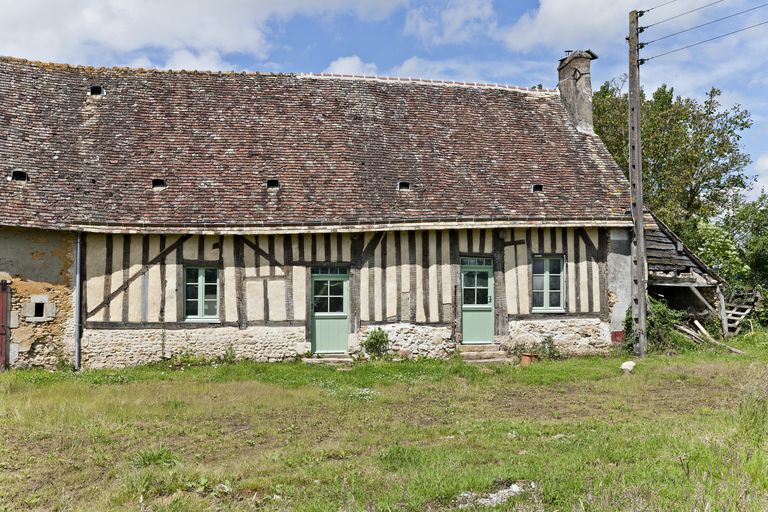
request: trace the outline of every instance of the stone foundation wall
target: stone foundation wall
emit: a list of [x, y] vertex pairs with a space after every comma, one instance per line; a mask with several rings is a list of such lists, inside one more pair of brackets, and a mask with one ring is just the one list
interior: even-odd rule
[[145, 329], [135, 330], [105, 330], [89, 329], [84, 332], [82, 340], [82, 366], [89, 369], [133, 366], [160, 360], [179, 354], [189, 354], [213, 358], [224, 355], [231, 346], [237, 359], [250, 359], [262, 362], [275, 362], [294, 358], [309, 352], [309, 345], [305, 341], [305, 327], [267, 327], [258, 326], [241, 330], [237, 328], [200, 328], [184, 330]]
[[560, 319], [532, 320], [517, 320], [509, 322], [509, 339], [503, 345], [512, 350], [518, 348], [535, 350], [549, 335], [552, 339], [555, 346], [562, 355], [571, 356], [596, 355], [608, 353], [612, 348], [610, 323], [597, 318], [562, 318]]
[[456, 344], [451, 338], [451, 328], [447, 326], [423, 325], [407, 323], [394, 323], [378, 325], [366, 326], [360, 329], [357, 338], [357, 344], [349, 346], [352, 353], [361, 351], [360, 345], [366, 338], [371, 330], [380, 328], [386, 332], [390, 341], [389, 349], [392, 354], [405, 358], [427, 357], [441, 359], [449, 357], [456, 350]]

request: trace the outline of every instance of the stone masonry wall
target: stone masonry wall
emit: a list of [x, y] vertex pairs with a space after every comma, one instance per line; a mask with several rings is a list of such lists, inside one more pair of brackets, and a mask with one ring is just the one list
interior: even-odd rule
[[[71, 365], [73, 360], [71, 342], [73, 335], [73, 288], [75, 235], [61, 232], [3, 227], [0, 231], [0, 280], [10, 281], [12, 299], [11, 306], [11, 322], [9, 350], [9, 364], [14, 368], [48, 367], [52, 368], [62, 364]], [[55, 314], [49, 317], [34, 319], [24, 314], [25, 309], [35, 298], [42, 298], [48, 303], [55, 306]]]
[[82, 343], [82, 366], [89, 369], [134, 366], [160, 360], [179, 354], [189, 354], [207, 357], [222, 356], [231, 346], [237, 359], [250, 359], [262, 362], [284, 361], [306, 353], [309, 349], [305, 341], [305, 327], [267, 327], [259, 326], [240, 330], [236, 328], [200, 328], [184, 330], [145, 329], [133, 330], [105, 330], [89, 329], [84, 332]]
[[598, 318], [563, 318], [561, 319], [531, 320], [518, 320], [509, 322], [509, 341], [503, 344], [510, 349], [520, 348], [533, 350], [544, 341], [546, 337], [551, 336], [555, 346], [562, 355], [573, 356], [596, 355], [608, 353], [612, 347], [611, 338], [610, 324]]
[[446, 326], [423, 325], [407, 323], [391, 323], [393, 324], [371, 325], [361, 328], [357, 335], [358, 346], [350, 346], [350, 352], [357, 352], [361, 350], [359, 344], [363, 342], [372, 330], [380, 328], [386, 332], [390, 343], [389, 348], [390, 352], [404, 358], [427, 357], [441, 359], [449, 357], [456, 350], [456, 344], [451, 338], [451, 328]]

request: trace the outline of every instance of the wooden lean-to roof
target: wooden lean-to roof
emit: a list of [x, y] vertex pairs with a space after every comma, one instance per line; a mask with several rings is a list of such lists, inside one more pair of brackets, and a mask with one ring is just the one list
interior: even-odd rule
[[[495, 85], [365, 77], [231, 73], [166, 72], [118, 68], [104, 69], [40, 63], [5, 57], [0, 65], [0, 225], [69, 230], [163, 232], [250, 232], [498, 225], [630, 225], [628, 183], [597, 136], [577, 131], [556, 91], [523, 89]], [[103, 86], [104, 95], [89, 95], [93, 85]], [[398, 190], [399, 181], [410, 182], [411, 191]], [[14, 172], [27, 174], [28, 181], [11, 179]], [[278, 180], [280, 188], [268, 189], [266, 180]], [[165, 187], [152, 187], [153, 180], [165, 180]], [[532, 192], [533, 185], [543, 185], [543, 192]]]

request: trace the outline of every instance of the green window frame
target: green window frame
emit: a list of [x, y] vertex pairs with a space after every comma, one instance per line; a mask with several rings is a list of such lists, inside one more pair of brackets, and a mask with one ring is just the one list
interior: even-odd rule
[[218, 267], [184, 267], [184, 316], [186, 321], [201, 321], [206, 322], [219, 321], [220, 278]]
[[311, 271], [312, 275], [312, 311], [315, 316], [333, 316], [346, 315], [349, 309], [348, 300], [348, 270], [343, 267], [313, 267]]
[[462, 304], [470, 306], [482, 306], [491, 304], [493, 300], [492, 296], [493, 292], [489, 277], [492, 278], [492, 262], [491, 258], [476, 257], [461, 257], [462, 279]]
[[532, 312], [565, 312], [565, 257], [561, 255], [548, 256], [534, 255], [532, 263]]

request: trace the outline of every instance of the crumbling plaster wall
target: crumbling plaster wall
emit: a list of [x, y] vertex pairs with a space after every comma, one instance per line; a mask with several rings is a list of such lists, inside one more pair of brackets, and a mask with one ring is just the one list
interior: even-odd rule
[[626, 228], [616, 228], [610, 230], [609, 241], [609, 251], [607, 260], [608, 272], [607, 287], [609, 303], [610, 327], [614, 342], [623, 342], [623, 326], [627, 310], [631, 305], [632, 268], [631, 255], [631, 231]]
[[[33, 367], [53, 367], [62, 362], [70, 363], [72, 359], [71, 341], [73, 337], [74, 322], [72, 317], [73, 309], [74, 256], [76, 235], [70, 233], [30, 229], [4, 228], [0, 229], [0, 279], [11, 281], [12, 297], [11, 311], [14, 316], [18, 315], [18, 326], [12, 328], [9, 352], [9, 361], [12, 367], [20, 368]], [[30, 302], [33, 295], [45, 295], [49, 301], [57, 305], [54, 320], [42, 322], [28, 322], [22, 312], [23, 305]]]

